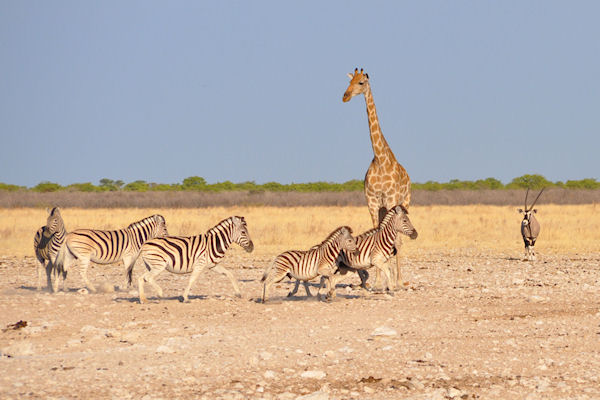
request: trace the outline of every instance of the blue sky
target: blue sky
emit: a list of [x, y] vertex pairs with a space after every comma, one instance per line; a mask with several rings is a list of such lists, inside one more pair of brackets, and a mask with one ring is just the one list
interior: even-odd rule
[[60, 183], [97, 182], [103, 178], [176, 184], [189, 176], [200, 175], [211, 183], [220, 181], [293, 182], [326, 181], [339, 182], [363, 178], [372, 156], [365, 106], [361, 96], [342, 104], [342, 95], [348, 84], [347, 72], [362, 66], [369, 74], [382, 129], [399, 162], [406, 168], [414, 182], [495, 177], [505, 182], [527, 173], [540, 173], [552, 181], [600, 177], [600, 1], [415, 1], [205, 1], [0, 1], [0, 182], [31, 186], [46, 180]]

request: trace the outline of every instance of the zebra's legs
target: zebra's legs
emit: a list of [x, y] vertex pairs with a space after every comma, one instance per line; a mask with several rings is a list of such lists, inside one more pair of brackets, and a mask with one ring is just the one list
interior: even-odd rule
[[95, 292], [96, 290], [94, 286], [92, 285], [87, 276], [87, 269], [91, 260], [88, 258], [81, 258], [80, 273], [83, 280], [86, 286], [90, 292]]
[[[301, 280], [297, 279], [294, 286], [293, 290], [288, 293], [287, 297], [289, 297], [293, 296], [297, 293]], [[308, 281], [303, 280], [302, 283], [304, 287], [307, 297], [312, 297], [309, 286]]]
[[62, 246], [65, 246], [65, 254], [61, 271], [56, 267], [53, 268], [54, 278], [55, 278], [52, 284], [52, 291], [56, 293], [59, 289], [59, 277], [62, 272], [63, 278], [63, 290], [67, 290], [66, 282], [67, 274], [71, 267], [75, 264], [76, 260], [77, 260], [68, 247], [66, 243]]
[[45, 261], [40, 261], [38, 258], [37, 275], [38, 279], [37, 280], [37, 284], [36, 288], [38, 291], [41, 290], [41, 285], [43, 273], [43, 269], [44, 270], [46, 266]]
[[265, 303], [268, 299], [268, 293], [271, 285], [279, 282], [284, 279], [288, 272], [288, 268], [283, 265], [278, 264], [277, 259], [268, 271], [268, 275], [264, 278], [263, 291], [262, 302]]
[[232, 284], [233, 285], [236, 297], [241, 298], [241, 294], [236, 280], [232, 273], [221, 265], [217, 265], [211, 269], [222, 274], [228, 277]]
[[[189, 293], [193, 284], [204, 269], [206, 265], [204, 264], [202, 265], [196, 265], [194, 266], [187, 286], [183, 294], [183, 301], [185, 302], [189, 302]], [[238, 291], [239, 293], [239, 288]]]
[[396, 281], [391, 284], [394, 285], [396, 289], [398, 289], [402, 288], [403, 284], [402, 274], [401, 270], [400, 247], [401, 249], [402, 241], [400, 235], [401, 234], [397, 234], [395, 242], [395, 248], [396, 252], [395, 256], [396, 260], [395, 276], [395, 280]]
[[374, 267], [385, 275], [386, 280], [386, 284], [383, 288], [384, 291], [389, 288], [392, 282], [391, 276], [390, 274], [390, 270], [386, 264], [385, 265], [385, 260], [378, 260], [374, 261]]
[[312, 294], [311, 294], [308, 281], [302, 281], [304, 288], [306, 292], [307, 297], [312, 297]]
[[161, 287], [156, 283], [155, 278], [164, 268], [163, 266], [151, 266], [148, 262], [144, 260], [145, 268], [146, 266], [147, 271], [138, 278], [138, 289], [140, 304], [146, 303], [147, 301], [144, 290], [144, 282], [150, 283], [157, 293], [158, 298], [163, 298], [163, 292]]
[[[287, 296], [288, 297], [294, 296], [297, 292], [300, 284], [300, 280], [298, 278], [295, 283], [295, 285], [292, 291], [289, 292]], [[305, 289], [306, 287], [306, 282], [304, 282], [305, 284]]]

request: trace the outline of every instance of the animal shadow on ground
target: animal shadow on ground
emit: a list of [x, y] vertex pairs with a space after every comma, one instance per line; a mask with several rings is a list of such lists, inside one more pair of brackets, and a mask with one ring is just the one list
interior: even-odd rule
[[[158, 303], [177, 300], [179, 303], [183, 303], [183, 296], [172, 296], [166, 297], [148, 296], [148, 303], [158, 304]], [[139, 303], [139, 296], [118, 297], [114, 299], [116, 302], [131, 303]], [[191, 303], [192, 300], [206, 300], [211, 296], [201, 295], [191, 295], [188, 297]]]

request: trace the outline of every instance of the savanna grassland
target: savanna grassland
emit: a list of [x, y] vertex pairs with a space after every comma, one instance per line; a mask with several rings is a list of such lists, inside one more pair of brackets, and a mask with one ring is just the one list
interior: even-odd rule
[[[371, 220], [365, 207], [262, 207], [156, 208], [100, 208], [94, 209], [72, 208], [61, 209], [67, 230], [83, 228], [108, 229], [120, 229], [135, 221], [156, 213], [162, 214], [166, 218], [170, 235], [195, 235], [203, 232], [230, 215], [245, 215], [258, 254], [269, 254], [291, 248], [305, 248], [317, 243], [338, 226], [349, 225], [357, 235], [371, 227]], [[520, 216], [514, 206], [486, 206], [482, 205], [448, 206], [411, 206], [410, 217], [420, 236], [417, 242], [407, 242], [403, 251], [407, 255], [426, 250], [456, 250], [462, 248], [514, 252], [514, 256], [520, 256], [522, 244], [519, 228]], [[543, 204], [537, 215], [542, 225], [542, 231], [537, 248], [540, 253], [559, 254], [600, 251], [600, 204], [570, 205], [557, 205]], [[32, 246], [33, 234], [45, 221], [47, 214], [46, 209], [36, 208], [0, 209], [0, 256], [28, 256], [33, 254]]]
[[[258, 303], [262, 271], [280, 251], [306, 248], [318, 243], [337, 226], [350, 225], [356, 234], [370, 228], [370, 219], [365, 206], [154, 208], [62, 208], [67, 231], [80, 228], [116, 229], [157, 212], [166, 218], [170, 235], [189, 235], [203, 232], [229, 215], [245, 215], [256, 250], [250, 254], [234, 245], [222, 263], [238, 278], [243, 299], [236, 299], [226, 277], [206, 270], [191, 290], [191, 304], [178, 301], [188, 277], [162, 273], [157, 280], [166, 296], [159, 300], [150, 286], [145, 288], [151, 303], [139, 305], [136, 286], [123, 288], [123, 266], [93, 266], [87, 274], [100, 291], [88, 294], [76, 269], [68, 273], [67, 290], [56, 294], [35, 290], [36, 276], [32, 245], [34, 231], [45, 222], [46, 212], [43, 208], [0, 208], [0, 367], [0, 398], [147, 398], [264, 399], [495, 399], [600, 398], [600, 204], [572, 205], [540, 204], [537, 216], [543, 228], [537, 243], [538, 261], [523, 261], [523, 245], [519, 231], [520, 217], [515, 206], [471, 205], [453, 206], [417, 205], [410, 208], [410, 217], [420, 236], [415, 241], [406, 238], [400, 253], [406, 286], [397, 292], [365, 294], [349, 285], [359, 280], [350, 275], [337, 286], [338, 297], [330, 303], [306, 297], [302, 288], [295, 297], [286, 297], [294, 282], [286, 279], [272, 289], [272, 303]], [[134, 283], [143, 268], [134, 269]], [[26, 320], [26, 327], [12, 325]]]

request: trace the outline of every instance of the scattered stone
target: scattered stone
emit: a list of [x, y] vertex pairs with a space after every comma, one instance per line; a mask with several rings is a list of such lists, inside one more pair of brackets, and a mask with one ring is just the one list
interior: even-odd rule
[[268, 360], [272, 358], [273, 357], [272, 353], [265, 351], [263, 351], [259, 353], [259, 357], [263, 360]]
[[265, 379], [271, 379], [275, 378], [276, 374], [275, 372], [271, 370], [267, 370], [263, 375]]
[[309, 371], [305, 371], [300, 375], [302, 378], [315, 379], [323, 379], [326, 377], [326, 373], [324, 371], [316, 370], [307, 370]]
[[160, 345], [162, 346], [158, 346], [156, 350], [157, 353], [168, 353], [166, 354], [174, 353], [174, 350], [164, 345]]
[[77, 291], [78, 294], [85, 295], [89, 294], [89, 292], [87, 288], [82, 288]]
[[297, 397], [296, 400], [329, 400], [329, 395], [327, 392], [321, 391], [320, 390], [318, 391], [301, 396]]
[[381, 336], [395, 336], [397, 335], [397, 331], [391, 328], [383, 326], [376, 328], [371, 334], [371, 336], [376, 336], [374, 337]]
[[463, 393], [459, 390], [453, 387], [452, 387], [448, 389], [447, 393], [447, 397], [451, 398], [452, 399], [459, 398], [461, 397]]

